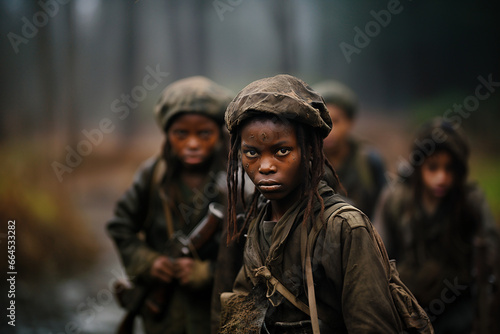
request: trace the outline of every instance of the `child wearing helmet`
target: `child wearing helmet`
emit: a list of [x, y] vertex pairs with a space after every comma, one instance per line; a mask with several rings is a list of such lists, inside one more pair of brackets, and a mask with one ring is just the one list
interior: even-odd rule
[[358, 116], [359, 103], [356, 94], [348, 87], [339, 81], [327, 80], [314, 85], [313, 89], [323, 97], [332, 121], [333, 129], [324, 141], [324, 150], [327, 158], [334, 168], [346, 192], [347, 199], [371, 218], [373, 214], [378, 198], [382, 190], [386, 185], [385, 165], [380, 153], [365, 141], [353, 135], [352, 131]]
[[[195, 247], [196, 241], [190, 238], [215, 204], [226, 206], [227, 201], [225, 184], [227, 148], [223, 139], [223, 114], [232, 96], [230, 92], [207, 78], [197, 76], [176, 81], [165, 88], [155, 108], [156, 118], [165, 135], [165, 143], [159, 156], [150, 159], [143, 164], [137, 173], [131, 186], [117, 203], [113, 218], [107, 223], [107, 230], [115, 244], [127, 273], [133, 280], [135, 294], [129, 293], [133, 297], [123, 299], [134, 302], [123, 306], [127, 308], [131, 317], [141, 315], [146, 333], [210, 333], [210, 304], [213, 275], [222, 223], [200, 237], [207, 239]], [[121, 327], [131, 327], [129, 322]]]

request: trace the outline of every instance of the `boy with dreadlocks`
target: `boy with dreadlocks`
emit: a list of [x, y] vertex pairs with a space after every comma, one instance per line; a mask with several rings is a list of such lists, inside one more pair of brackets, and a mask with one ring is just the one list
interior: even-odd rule
[[[323, 140], [331, 130], [331, 121], [323, 99], [301, 80], [289, 75], [278, 75], [256, 81], [244, 88], [233, 100], [226, 111], [225, 120], [231, 136], [228, 172], [229, 202], [228, 214], [229, 238], [237, 238], [243, 229], [248, 228], [243, 265], [234, 283], [233, 292], [221, 294], [221, 333], [319, 333], [320, 328], [322, 333], [402, 333], [401, 322], [392, 298], [382, 253], [376, 241], [378, 235], [365, 215], [355, 208], [343, 211], [346, 204], [336, 192], [340, 185], [334, 170], [325, 158], [322, 148]], [[244, 222], [237, 222], [236, 205], [242, 185], [240, 165], [255, 185], [255, 192], [249, 201]]]

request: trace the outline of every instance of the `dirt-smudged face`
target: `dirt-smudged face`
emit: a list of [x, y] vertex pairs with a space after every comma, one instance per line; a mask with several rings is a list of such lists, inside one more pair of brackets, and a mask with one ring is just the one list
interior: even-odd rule
[[301, 151], [298, 143], [296, 131], [292, 124], [263, 118], [255, 118], [244, 125], [241, 130], [241, 141], [242, 165], [249, 177], [265, 198], [275, 202], [274, 206], [287, 207], [292, 205], [299, 196], [299, 187], [305, 176], [301, 174]]
[[195, 168], [200, 166], [207, 162], [214, 152], [220, 139], [220, 130], [218, 124], [212, 119], [204, 115], [192, 113], [187, 113], [176, 118], [168, 130], [167, 136], [173, 153], [181, 162], [184, 167], [189, 168]]

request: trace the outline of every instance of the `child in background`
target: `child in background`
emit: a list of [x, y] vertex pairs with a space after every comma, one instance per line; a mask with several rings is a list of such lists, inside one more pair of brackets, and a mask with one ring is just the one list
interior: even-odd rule
[[[499, 333], [498, 318], [500, 314], [498, 289], [495, 285], [495, 272], [498, 276], [498, 235], [493, 218], [482, 193], [476, 185], [467, 182], [469, 149], [466, 139], [461, 129], [438, 117], [420, 127], [411, 149], [412, 155], [422, 157], [414, 166], [411, 174], [406, 169], [407, 180], [385, 190], [376, 214], [375, 223], [383, 238], [390, 256], [398, 260], [398, 269], [402, 279], [428, 313], [436, 333], [471, 334], [475, 317], [477, 319], [474, 333]], [[494, 310], [495, 298], [497, 304]]]
[[[210, 203], [214, 202], [226, 206], [227, 202], [225, 182], [226, 174], [227, 147], [223, 138], [223, 114], [232, 96], [229, 91], [206, 78], [197, 76], [179, 80], [169, 85], [163, 92], [155, 109], [156, 118], [165, 136], [165, 144], [160, 155], [145, 162], [136, 175], [132, 185], [117, 203], [114, 216], [107, 225], [108, 233], [114, 241], [128, 275], [132, 278], [139, 296], [134, 304], [126, 306], [132, 319], [136, 314], [142, 317], [146, 333], [179, 334], [210, 333], [210, 305], [214, 266], [222, 224], [209, 234], [202, 235], [204, 242], [195, 249], [194, 241], [186, 244], [178, 244], [179, 236], [188, 237], [207, 214]], [[131, 329], [129, 323], [122, 326], [128, 333]]]
[[[231, 136], [228, 173], [229, 201], [228, 217], [229, 237], [236, 238], [248, 226], [243, 265], [236, 279], [232, 293], [222, 293], [221, 333], [314, 333], [354, 333], [402, 333], [400, 319], [392, 299], [382, 257], [374, 240], [376, 234], [366, 216], [356, 209], [329, 216], [323, 213], [347, 205], [336, 192], [339, 187], [338, 178], [323, 154], [323, 140], [330, 132], [332, 124], [323, 99], [301, 80], [289, 75], [279, 75], [253, 82], [242, 90], [228, 106], [225, 118]], [[241, 184], [238, 175], [241, 166], [256, 187], [247, 209], [243, 224], [238, 223], [235, 210]], [[317, 232], [314, 238], [310, 238], [310, 231]]]
[[358, 112], [358, 99], [352, 90], [340, 82], [328, 80], [317, 84], [311, 87], [323, 97], [332, 120], [333, 131], [324, 139], [324, 151], [327, 158], [333, 166], [346, 193], [348, 200], [371, 218], [380, 193], [386, 184], [385, 167], [382, 157], [375, 149], [369, 146], [363, 141], [353, 136], [352, 131], [356, 121]]

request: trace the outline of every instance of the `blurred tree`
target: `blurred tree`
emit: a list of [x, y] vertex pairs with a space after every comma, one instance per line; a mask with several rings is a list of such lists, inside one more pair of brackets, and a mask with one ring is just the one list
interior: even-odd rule
[[292, 73], [296, 71], [297, 61], [296, 57], [297, 51], [297, 41], [295, 28], [295, 10], [293, 1], [289, 0], [280, 0], [271, 2], [271, 6], [274, 22], [274, 26], [277, 32], [278, 37], [277, 42], [279, 45], [279, 57], [280, 61], [278, 70], [282, 73]]

